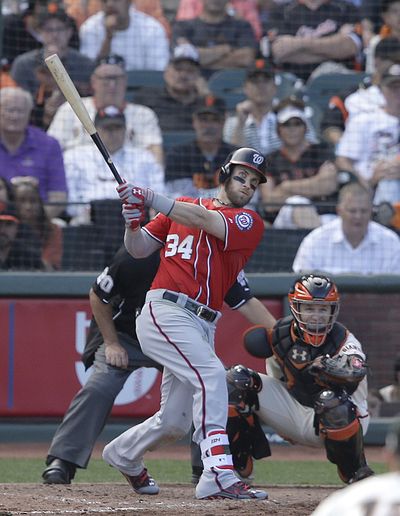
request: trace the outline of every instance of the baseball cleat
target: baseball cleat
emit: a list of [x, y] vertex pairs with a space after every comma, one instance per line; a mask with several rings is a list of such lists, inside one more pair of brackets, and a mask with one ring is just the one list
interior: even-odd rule
[[268, 499], [268, 493], [265, 491], [253, 489], [242, 481], [238, 481], [232, 485], [214, 494], [202, 497], [197, 497], [200, 499], [206, 499], [210, 500], [217, 499], [226, 499], [249, 500], [263, 500]]
[[130, 476], [122, 472], [121, 472], [127, 480], [128, 482], [136, 493], [141, 494], [151, 495], [155, 495], [159, 493], [159, 487], [155, 481], [152, 477], [148, 475], [146, 467], [144, 468], [140, 475], [136, 476]]

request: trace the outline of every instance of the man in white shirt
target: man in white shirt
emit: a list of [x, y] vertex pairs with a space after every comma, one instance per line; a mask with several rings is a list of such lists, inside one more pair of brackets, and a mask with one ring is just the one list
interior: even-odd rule
[[[125, 101], [127, 78], [124, 59], [116, 54], [111, 54], [99, 60], [91, 79], [91, 84], [93, 91], [93, 96], [83, 98], [82, 100], [92, 120], [97, 111], [111, 105], [123, 110], [126, 121], [126, 143], [136, 147], [147, 149], [153, 153], [159, 162], [162, 162], [163, 157], [161, 132], [156, 114], [148, 107]], [[47, 133], [58, 140], [63, 150], [92, 141], [69, 104], [65, 102], [57, 111]]]
[[[115, 199], [115, 180], [101, 154], [91, 141], [68, 150], [64, 152], [64, 161], [68, 191], [68, 198], [70, 203], [87, 203], [80, 205], [70, 205], [68, 209], [69, 213], [73, 218], [72, 224], [88, 223], [90, 219], [89, 201], [105, 199]], [[124, 143], [126, 128], [125, 116], [116, 106], [108, 106], [103, 110], [99, 111], [96, 115], [94, 122], [99, 134], [110, 153], [113, 161], [120, 174], [129, 181], [139, 181], [147, 187], [159, 191], [164, 191], [164, 172], [162, 166], [157, 162], [152, 154], [144, 149], [135, 148]]]
[[315, 229], [304, 238], [300, 245], [293, 263], [294, 272], [313, 271], [322, 271], [333, 274], [349, 273], [358, 274], [400, 274], [400, 238], [391, 230], [371, 220], [372, 210], [372, 202], [369, 190], [359, 183], [351, 183], [342, 188], [339, 194], [337, 210], [339, 217], [332, 221]]
[[80, 40], [80, 51], [92, 59], [101, 58], [111, 53], [119, 54], [125, 58], [127, 70], [164, 70], [169, 60], [169, 43], [164, 27], [154, 18], [135, 9], [132, 5], [131, 0], [102, 0], [103, 10], [88, 18], [82, 25], [79, 32]]
[[337, 152], [337, 165], [339, 169], [355, 172], [361, 179], [367, 182], [373, 187], [378, 187], [378, 192], [382, 187], [379, 183], [383, 180], [390, 181], [389, 190], [392, 196], [397, 189], [399, 198], [394, 197], [390, 198], [381, 193], [375, 199], [375, 204], [383, 201], [394, 202], [400, 201], [400, 106], [400, 64], [393, 64], [382, 76], [380, 84], [383, 95], [386, 101], [386, 107], [370, 112], [361, 113], [349, 118], [345, 131], [338, 145]]

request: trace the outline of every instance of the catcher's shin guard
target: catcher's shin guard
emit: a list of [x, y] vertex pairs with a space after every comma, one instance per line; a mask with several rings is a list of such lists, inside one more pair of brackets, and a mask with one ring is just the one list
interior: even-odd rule
[[337, 465], [339, 477], [346, 483], [361, 479], [374, 473], [368, 468], [364, 454], [362, 429], [358, 419], [356, 406], [352, 403], [345, 391], [338, 393], [328, 390], [321, 392], [315, 404], [316, 419], [318, 423], [318, 427], [319, 433], [325, 437], [325, 446], [328, 460]]

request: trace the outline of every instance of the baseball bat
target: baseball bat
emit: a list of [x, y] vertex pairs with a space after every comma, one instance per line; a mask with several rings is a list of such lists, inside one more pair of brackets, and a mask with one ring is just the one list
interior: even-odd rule
[[118, 183], [122, 185], [123, 181], [116, 168], [106, 147], [100, 137], [77, 90], [64, 66], [56, 53], [45, 58], [45, 62], [57, 84], [71, 107], [101, 153], [115, 178]]

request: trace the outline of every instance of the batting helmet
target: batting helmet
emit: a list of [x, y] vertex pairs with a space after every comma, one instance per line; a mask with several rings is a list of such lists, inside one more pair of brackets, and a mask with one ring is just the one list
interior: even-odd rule
[[[326, 336], [332, 328], [337, 318], [339, 307], [339, 294], [336, 285], [327, 277], [323, 275], [317, 275], [309, 274], [303, 276], [295, 282], [288, 294], [289, 303], [291, 311], [297, 323], [303, 339], [308, 344], [315, 346], [321, 346], [325, 340]], [[306, 308], [302, 308], [306, 305], [316, 305], [330, 307], [329, 313], [318, 312], [311, 315]]]
[[260, 178], [260, 183], [264, 183], [267, 181], [266, 174], [266, 161], [264, 155], [255, 149], [251, 148], [243, 147], [229, 154], [224, 164], [221, 166], [219, 179], [222, 184], [230, 177], [232, 170], [232, 165], [243, 165], [257, 172]]

